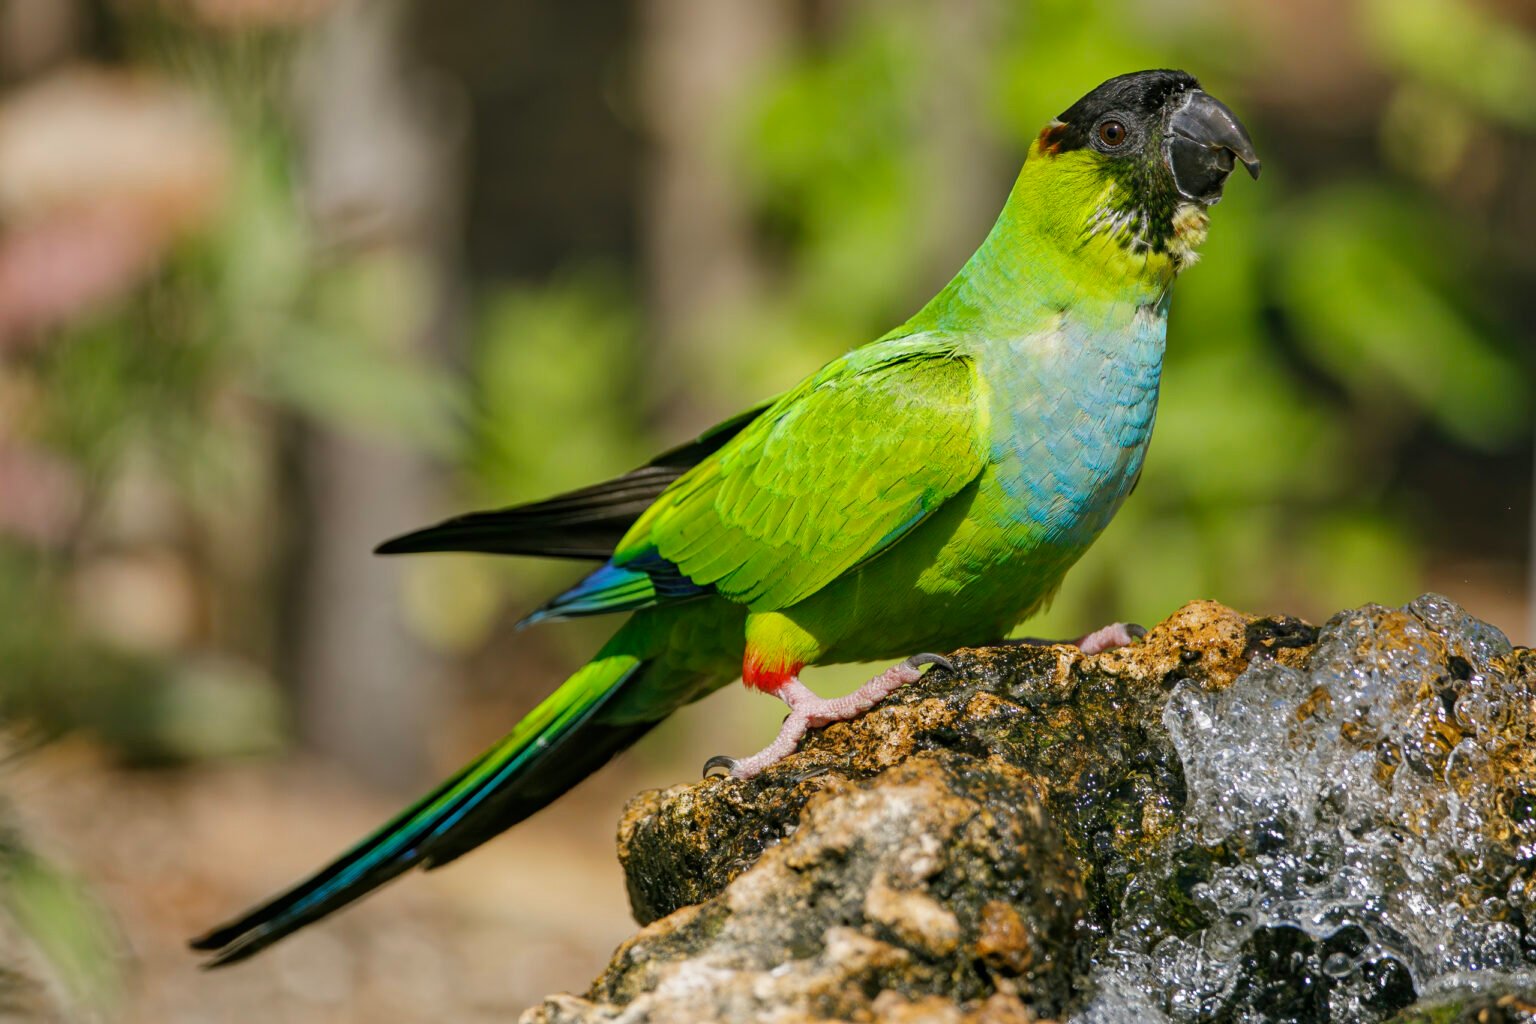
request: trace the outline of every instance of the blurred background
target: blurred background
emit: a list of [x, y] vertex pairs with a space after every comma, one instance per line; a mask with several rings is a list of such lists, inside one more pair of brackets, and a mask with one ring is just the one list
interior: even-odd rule
[[[1433, 588], [1530, 644], [1536, 216], [1536, 6], [1526, 0], [1237, 1], [595, 0], [0, 0], [0, 689], [6, 732], [0, 848], [0, 1002], [49, 1020], [504, 1021], [548, 990], [583, 988], [631, 926], [611, 843], [622, 800], [640, 788], [692, 780], [708, 754], [753, 750], [775, 730], [778, 705], [732, 687], [680, 716], [562, 803], [448, 871], [411, 880], [237, 969], [200, 976], [183, 940], [309, 871], [497, 735], [589, 653], [612, 623], [508, 628], [579, 567], [466, 555], [383, 561], [368, 553], [379, 539], [456, 511], [529, 499], [625, 470], [902, 321], [951, 275], [985, 232], [1038, 128], [1106, 76], [1150, 66], [1184, 66], [1243, 116], [1266, 163], [1263, 182], [1232, 181], [1200, 263], [1177, 287], [1158, 430], [1141, 488], [1030, 634], [1071, 636], [1116, 618], [1155, 623], [1194, 597], [1319, 620], [1354, 602], [1400, 603]], [[817, 676], [831, 690], [863, 677], [852, 668]]]

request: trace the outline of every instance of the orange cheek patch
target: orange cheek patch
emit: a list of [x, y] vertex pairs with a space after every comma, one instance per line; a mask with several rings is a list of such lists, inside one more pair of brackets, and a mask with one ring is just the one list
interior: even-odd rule
[[1061, 124], [1051, 124], [1042, 130], [1037, 140], [1041, 153], [1055, 157], [1060, 151], [1063, 143], [1067, 125]]
[[742, 676], [744, 682], [747, 686], [768, 693], [773, 693], [791, 679], [797, 677], [805, 662], [784, 661], [765, 656], [760, 652], [749, 647], [744, 658]]

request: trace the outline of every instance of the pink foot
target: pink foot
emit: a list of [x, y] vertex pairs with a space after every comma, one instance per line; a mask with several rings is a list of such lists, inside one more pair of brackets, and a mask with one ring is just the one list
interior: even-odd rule
[[1147, 631], [1143, 626], [1116, 622], [1090, 633], [1074, 642], [1084, 654], [1091, 655], [1131, 645], [1146, 635]]
[[919, 679], [923, 665], [936, 665], [953, 672], [953, 665], [945, 658], [932, 654], [919, 654], [905, 660], [870, 680], [855, 692], [842, 697], [829, 699], [819, 697], [793, 677], [775, 692], [791, 709], [774, 741], [756, 754], [740, 759], [719, 755], [709, 759], [703, 769], [706, 776], [716, 768], [725, 768], [733, 778], [750, 779], [795, 751], [808, 729], [859, 717], [901, 686]]
[[1055, 640], [1029, 637], [1006, 640], [1006, 644], [1050, 646], [1064, 644], [1078, 647], [1085, 654], [1095, 654], [1131, 645], [1148, 633], [1145, 627], [1132, 623], [1114, 623], [1074, 640]]

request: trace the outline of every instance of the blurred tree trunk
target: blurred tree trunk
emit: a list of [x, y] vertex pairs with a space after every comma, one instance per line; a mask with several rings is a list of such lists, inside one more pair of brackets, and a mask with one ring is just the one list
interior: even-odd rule
[[942, 5], [904, 0], [907, 15], [917, 19], [924, 38], [919, 139], [924, 152], [925, 202], [917, 235], [926, 249], [925, 291], [915, 299], [920, 302], [939, 290], [972, 254], [991, 226], [1005, 201], [1013, 169], [999, 145], [997, 129], [986, 121], [993, 90], [991, 56], [997, 48], [991, 42], [1001, 27], [1000, 0], [956, 0]]
[[[425, 772], [443, 665], [416, 640], [402, 619], [402, 566], [371, 557], [371, 546], [403, 525], [424, 522], [441, 506], [432, 498], [440, 485], [428, 459], [393, 442], [311, 424], [299, 444], [305, 524], [290, 619], [301, 734], [307, 743], [376, 783], [393, 786], [417, 784]], [[436, 359], [447, 355], [453, 335], [452, 271], [457, 232], [459, 118], [408, 64], [401, 28], [407, 11], [403, 0], [345, 2], [319, 33], [297, 80], [303, 127], [305, 193], [319, 238], [342, 269], [401, 284], [400, 293], [377, 296], [407, 314], [382, 328], [381, 346], [406, 348]]]
[[731, 306], [750, 297], [759, 284], [760, 269], [754, 249], [749, 207], [728, 161], [733, 119], [750, 91], [784, 52], [791, 37], [793, 6], [784, 0], [642, 0], [640, 7], [640, 92], [653, 149], [647, 168], [642, 213], [644, 274], [651, 315], [651, 374], [661, 423], [672, 432], [693, 432], [731, 409], [710, 407], [704, 385], [713, 347], [732, 343], [713, 329]]
[[0, 0], [0, 81], [19, 79], [35, 74], [46, 67], [64, 61], [76, 52], [83, 29], [83, 14], [72, 0]]

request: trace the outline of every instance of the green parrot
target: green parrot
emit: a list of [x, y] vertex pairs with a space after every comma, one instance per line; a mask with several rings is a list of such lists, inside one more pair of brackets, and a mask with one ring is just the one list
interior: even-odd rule
[[[616, 479], [537, 503], [466, 515], [385, 543], [379, 552], [467, 551], [596, 560], [601, 566], [528, 617], [527, 622], [626, 612], [630, 616], [599, 652], [489, 750], [310, 879], [191, 943], [216, 965], [242, 960], [410, 870], [443, 866], [550, 803], [678, 708], [738, 679], [787, 703], [790, 712], [773, 744], [746, 758], [713, 757], [707, 766], [747, 779], [793, 751], [807, 729], [858, 716], [941, 656], [911, 655], [846, 698], [822, 699], [799, 681], [806, 666], [868, 661], [1000, 640], [1047, 601], [1136, 484], [1154, 425], [1171, 287], [1206, 235], [1207, 215], [1239, 160], [1255, 178], [1261, 168], [1248, 135], [1233, 113], [1183, 71], [1153, 70], [1115, 77], [1093, 90], [1040, 131], [991, 233], [951, 282], [904, 325], [832, 362], [791, 390]], [[1133, 631], [1118, 623], [1078, 641], [1090, 653], [1132, 641]]]

